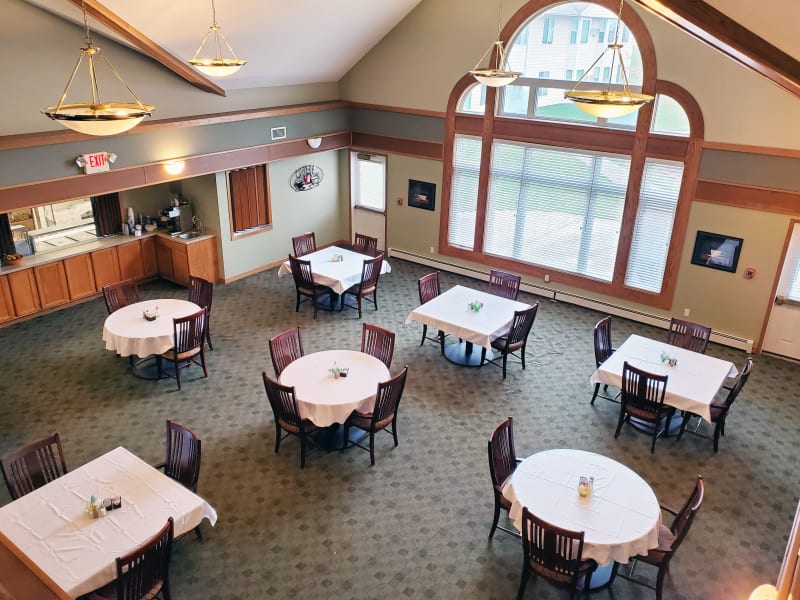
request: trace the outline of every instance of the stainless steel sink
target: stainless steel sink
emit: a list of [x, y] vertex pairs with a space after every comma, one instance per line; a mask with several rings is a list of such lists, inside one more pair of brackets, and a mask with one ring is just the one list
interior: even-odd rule
[[187, 232], [181, 233], [176, 236], [182, 239], [192, 239], [203, 235], [205, 235], [199, 232], [191, 231], [193, 232]]

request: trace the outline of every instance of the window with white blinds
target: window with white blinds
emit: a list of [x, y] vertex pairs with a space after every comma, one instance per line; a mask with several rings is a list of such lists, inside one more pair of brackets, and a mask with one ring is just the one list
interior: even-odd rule
[[683, 176], [683, 162], [646, 159], [645, 163], [638, 208], [629, 258], [625, 282], [627, 286], [651, 292], [660, 292], [662, 285], [672, 232], [676, 209]]
[[386, 156], [363, 153], [351, 152], [351, 192], [353, 206], [371, 209], [381, 212], [385, 212], [386, 184]]
[[792, 300], [800, 302], [800, 255], [798, 255], [797, 261], [794, 267], [794, 270], [789, 288], [787, 293], [787, 297]]
[[606, 281], [612, 281], [630, 167], [630, 157], [589, 151], [565, 149], [506, 141], [495, 141], [492, 153], [484, 249], [486, 253], [518, 260]]
[[481, 138], [460, 135], [455, 137], [454, 144], [448, 235], [448, 243], [453, 246], [472, 250], [474, 245], [476, 215], [481, 152]]

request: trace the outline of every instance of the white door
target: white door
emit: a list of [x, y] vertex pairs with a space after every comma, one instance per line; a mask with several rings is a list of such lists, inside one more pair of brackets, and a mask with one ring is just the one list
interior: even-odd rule
[[770, 314], [762, 350], [800, 360], [800, 222], [795, 222], [792, 231], [776, 293], [776, 297]]
[[356, 232], [373, 237], [378, 238], [378, 249], [385, 250], [386, 246], [385, 234], [386, 228], [386, 156], [354, 151], [351, 155], [350, 163], [351, 177], [351, 242], [354, 238]]

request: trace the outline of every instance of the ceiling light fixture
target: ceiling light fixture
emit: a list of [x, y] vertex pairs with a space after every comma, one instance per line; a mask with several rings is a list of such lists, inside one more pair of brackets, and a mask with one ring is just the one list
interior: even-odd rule
[[[156, 108], [151, 105], [143, 104], [101, 52], [101, 49], [93, 46], [89, 29], [85, 6], [82, 2], [86, 47], [81, 48], [80, 56], [57, 105], [43, 109], [41, 112], [50, 118], [71, 129], [80, 133], [98, 136], [114, 135], [129, 130], [138, 124]], [[95, 58], [100, 58], [130, 93], [135, 103], [104, 102], [100, 99], [96, 71]], [[85, 55], [87, 58], [92, 102], [64, 104], [66, 97]]]
[[[503, 43], [500, 39], [502, 11], [502, 0], [500, 0], [497, 26], [498, 32], [497, 40], [491, 44], [487, 50], [479, 60], [473, 70], [469, 72], [476, 80], [485, 85], [491, 87], [501, 87], [511, 83], [522, 73], [509, 69]], [[489, 54], [490, 56], [494, 50], [494, 66], [491, 66], [491, 55], [490, 58], [490, 67], [481, 69], [480, 65]]]
[[178, 175], [183, 172], [185, 165], [185, 160], [176, 159], [174, 160], [169, 160], [163, 164], [164, 170], [169, 174], [173, 176]]
[[[617, 23], [614, 40], [584, 73], [569, 92], [565, 92], [564, 97], [576, 103], [579, 108], [590, 115], [601, 118], [617, 118], [633, 112], [653, 100], [654, 96], [630, 92], [628, 79], [621, 52], [623, 45], [619, 43], [620, 30], [623, 25], [621, 19], [624, 0], [620, 0]], [[576, 90], [583, 80], [603, 58], [610, 49], [612, 51], [611, 64], [608, 84], [606, 90]], [[619, 61], [619, 69], [622, 75], [623, 85], [623, 91], [611, 91], [611, 82], [615, 61]]]
[[[212, 10], [212, 26], [210, 26], [193, 58], [187, 61], [200, 71], [208, 76], [221, 77], [232, 75], [249, 61], [237, 58], [220, 27], [217, 25], [214, 0], [211, 0]], [[206, 43], [213, 34], [214, 41], [214, 47], [216, 51], [216, 57], [198, 58]], [[222, 43], [227, 49], [233, 58], [222, 58]]]

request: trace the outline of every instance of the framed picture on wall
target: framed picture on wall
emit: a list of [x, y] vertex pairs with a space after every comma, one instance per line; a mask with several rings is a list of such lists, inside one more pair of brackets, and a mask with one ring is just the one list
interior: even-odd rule
[[702, 231], [698, 231], [691, 260], [692, 264], [699, 265], [730, 272], [736, 272], [742, 246], [744, 239]]
[[435, 208], [435, 196], [436, 184], [409, 179], [408, 205], [415, 207], [433, 211]]

